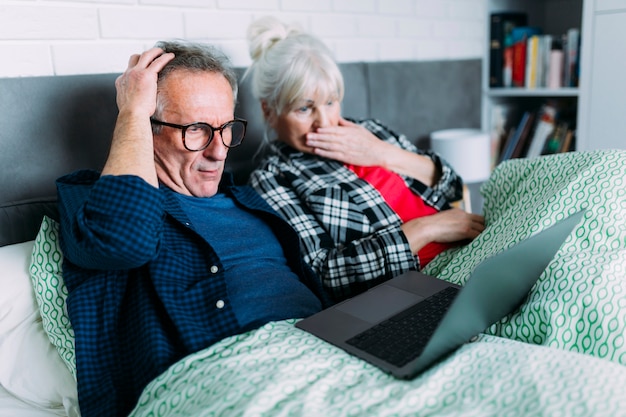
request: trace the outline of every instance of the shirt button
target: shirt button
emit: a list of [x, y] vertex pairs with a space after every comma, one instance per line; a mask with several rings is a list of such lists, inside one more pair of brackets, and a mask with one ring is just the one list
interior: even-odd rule
[[219, 268], [216, 266], [214, 265], [210, 267], [210, 272], [214, 274], [218, 272]]
[[216, 307], [219, 309], [221, 309], [225, 306], [225, 302], [222, 300], [218, 300], [216, 303]]

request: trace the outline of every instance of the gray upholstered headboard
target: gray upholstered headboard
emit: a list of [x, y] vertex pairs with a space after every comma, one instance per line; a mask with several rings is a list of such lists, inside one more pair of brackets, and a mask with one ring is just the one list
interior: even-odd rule
[[[73, 170], [85, 168], [100, 169], [106, 158], [116, 116], [114, 81], [118, 73], [68, 76], [10, 78], [0, 78], [0, 246], [34, 239], [44, 213], [56, 218], [56, 178]], [[346, 95], [343, 105], [343, 115], [356, 118], [375, 117], [393, 129], [426, 146], [429, 133], [437, 129], [480, 126], [480, 92], [481, 60], [460, 60], [456, 61], [354, 63], [340, 64], [346, 83]], [[236, 114], [249, 120], [249, 130], [243, 145], [229, 154], [228, 168], [233, 171], [238, 182], [244, 182], [255, 163], [253, 156], [263, 137], [264, 127], [259, 105], [252, 97], [247, 82], [242, 82]]]

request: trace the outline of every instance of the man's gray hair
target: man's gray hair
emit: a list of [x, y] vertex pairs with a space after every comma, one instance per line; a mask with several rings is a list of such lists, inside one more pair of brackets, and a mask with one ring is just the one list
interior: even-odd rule
[[[159, 72], [158, 79], [159, 85], [171, 72], [179, 70], [185, 70], [195, 72], [210, 72], [222, 74], [229, 83], [232, 89], [234, 99], [236, 104], [238, 89], [237, 75], [227, 55], [214, 46], [202, 43], [180, 40], [158, 41], [155, 46], [162, 49], [167, 53], [174, 53], [175, 57]], [[161, 112], [164, 104], [161, 100], [157, 100], [157, 108], [155, 114], [157, 117]]]

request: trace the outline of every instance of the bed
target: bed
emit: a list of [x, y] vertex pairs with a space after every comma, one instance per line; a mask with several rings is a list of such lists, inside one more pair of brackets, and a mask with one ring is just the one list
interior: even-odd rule
[[[296, 319], [269, 323], [261, 328], [223, 340], [176, 363], [146, 387], [131, 416], [147, 416], [619, 416], [626, 412], [626, 150], [600, 150], [547, 156], [531, 160], [513, 160], [499, 165], [479, 190], [488, 227], [479, 238], [465, 246], [444, 252], [430, 264], [425, 272], [462, 285], [478, 262], [532, 235], [580, 209], [586, 209], [584, 219], [569, 236], [520, 307], [412, 381], [400, 381], [295, 327]], [[115, 117], [114, 74], [76, 76], [0, 79], [0, 113], [3, 120], [0, 136], [0, 282], [0, 414], [15, 417], [80, 416], [75, 381], [74, 341], [71, 325], [64, 308], [67, 294], [63, 282], [53, 179], [77, 168], [99, 168], [105, 159]], [[479, 102], [479, 61], [438, 63], [358, 63], [341, 65], [349, 82], [344, 114], [356, 117], [377, 117], [389, 124], [419, 120], [420, 130], [410, 130], [415, 141], [442, 127], [477, 127]], [[229, 167], [242, 182], [254, 164], [253, 155], [263, 130], [259, 113], [243, 83], [238, 114], [253, 122], [246, 147], [230, 156]], [[411, 90], [445, 98], [461, 90], [469, 93], [451, 107], [442, 101], [416, 102]], [[448, 91], [429, 91], [436, 77], [449, 77]], [[416, 109], [416, 116], [398, 117], [403, 109]], [[409, 132], [410, 123], [398, 127], [398, 131]], [[432, 110], [440, 119], [423, 117]]]

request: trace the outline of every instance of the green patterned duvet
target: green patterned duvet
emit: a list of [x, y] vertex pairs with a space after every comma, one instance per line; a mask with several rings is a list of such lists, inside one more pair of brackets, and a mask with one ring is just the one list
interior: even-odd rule
[[485, 199], [485, 214], [488, 227], [474, 242], [460, 249], [443, 254], [431, 263], [426, 272], [456, 283], [464, 283], [473, 268], [485, 257], [492, 255], [582, 209], [586, 209], [585, 218], [567, 239], [539, 279], [523, 306], [516, 312], [490, 328], [488, 333], [531, 343], [546, 345], [572, 351], [585, 353], [626, 365], [626, 151], [595, 151], [597, 152], [560, 154], [531, 160], [513, 160], [500, 165], [481, 189]]
[[[293, 321], [272, 323], [249, 333], [232, 337], [179, 361], [146, 388], [132, 416], [444, 416], [626, 416], [626, 151], [599, 151], [553, 155], [530, 160], [513, 160], [500, 164], [482, 188], [487, 229], [467, 246], [445, 251], [430, 263], [424, 272], [463, 285], [474, 267], [487, 258], [544, 229], [570, 214], [585, 208], [584, 218], [563, 244], [519, 309], [490, 327], [472, 343], [468, 343], [413, 381], [400, 381], [296, 328]], [[67, 291], [60, 274], [62, 257], [58, 244], [58, 226], [45, 219], [34, 246], [31, 271], [45, 330], [70, 370], [75, 372], [74, 335], [64, 307]]]
[[293, 321], [271, 323], [258, 330], [226, 339], [177, 363], [147, 387], [132, 416], [551, 416], [626, 416], [626, 151], [597, 151], [586, 153], [568, 153], [527, 160], [511, 160], [500, 165], [481, 189], [485, 202], [484, 212], [488, 226], [484, 233], [467, 246], [448, 251], [431, 262], [425, 272], [462, 285], [474, 267], [485, 258], [501, 251], [581, 209], [586, 209], [585, 218], [565, 242], [519, 309], [492, 326], [481, 335], [412, 381], [400, 381], [324, 342], [296, 328]]
[[202, 352], [187, 357], [151, 383], [144, 392], [132, 416], [306, 416], [317, 417], [350, 416], [574, 416], [586, 417], [597, 415], [616, 417], [626, 415], [626, 367], [586, 355], [562, 351], [491, 336], [480, 336], [476, 342], [466, 344], [453, 355], [412, 381], [398, 380], [313, 336], [294, 327], [292, 321], [269, 324], [258, 330], [224, 340]]

